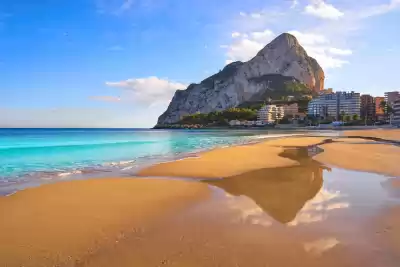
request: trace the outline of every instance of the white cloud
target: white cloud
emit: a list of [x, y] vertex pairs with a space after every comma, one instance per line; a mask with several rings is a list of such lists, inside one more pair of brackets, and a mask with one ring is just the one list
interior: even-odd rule
[[244, 17], [248, 15], [244, 12], [240, 12], [240, 14], [239, 12], [240, 16]]
[[340, 49], [332, 47], [329, 39], [325, 36], [320, 34], [310, 33], [304, 33], [297, 31], [289, 31], [289, 33], [293, 34], [298, 40], [300, 44], [304, 47], [308, 55], [316, 59], [323, 69], [339, 68], [349, 63], [348, 61], [337, 57], [338, 56], [347, 56], [352, 54], [352, 51], [348, 49]]
[[360, 18], [367, 18], [369, 17], [381, 15], [389, 12], [398, 8], [400, 8], [400, 0], [390, 0], [390, 2], [386, 4], [382, 4], [374, 6], [367, 7], [358, 12], [357, 12]]
[[268, 30], [266, 30], [259, 32], [252, 32], [251, 35], [254, 40], [263, 40], [268, 42], [269, 41], [274, 37], [274, 33], [270, 30], [266, 29]]
[[318, 17], [324, 19], [331, 19], [336, 20], [345, 15], [344, 14], [344, 13], [339, 10], [332, 5], [327, 3], [322, 0], [312, 0], [313, 3], [306, 6], [304, 10], [306, 14], [307, 14]]
[[176, 90], [181, 89], [185, 89], [188, 85], [181, 83], [173, 82], [166, 79], [161, 79], [157, 77], [154, 76], [146, 78], [129, 79], [118, 82], [106, 82], [107, 86], [120, 88], [124, 89], [128, 91], [128, 95], [126, 97], [134, 101], [140, 102], [142, 104], [151, 106], [152, 105], [169, 103]]
[[236, 39], [230, 46], [224, 47], [223, 48], [227, 49], [226, 54], [227, 57], [226, 64], [228, 64], [235, 61], [247, 61], [256, 55], [258, 51], [259, 51], [263, 48], [263, 44], [255, 40], [250, 39], [246, 38]]
[[301, 33], [303, 32], [293, 30], [288, 32], [293, 35], [297, 38], [301, 45], [309, 45], [324, 44], [328, 43], [328, 41], [326, 37], [322, 35], [318, 34], [308, 33]]
[[240, 37], [241, 34], [238, 32], [234, 32], [231, 34], [232, 38], [235, 38]]
[[297, 7], [299, 3], [298, 0], [293, 0], [291, 4], [290, 8], [293, 9]]
[[329, 51], [331, 54], [338, 55], [346, 56], [347, 55], [352, 55], [352, 50], [346, 49], [340, 49], [332, 47], [332, 48], [329, 49]]
[[261, 18], [262, 15], [259, 13], [251, 13], [250, 16], [255, 19], [257, 19]]
[[[306, 33], [294, 30], [295, 31], [288, 31], [297, 38], [302, 46], [306, 49], [308, 55], [315, 58], [324, 69], [339, 68], [350, 62], [340, 57], [352, 55], [352, 51], [348, 49], [341, 49], [333, 47], [332, 46], [329, 39], [323, 35], [315, 33]], [[255, 31], [248, 34], [241, 34], [237, 37], [233, 38], [231, 44], [227, 45], [221, 45], [220, 47], [226, 50], [226, 59], [225, 63], [228, 64], [237, 61], [247, 61], [254, 57], [259, 51], [273, 39], [277, 36], [272, 30], [267, 29], [263, 31]]]
[[121, 98], [120, 97], [110, 96], [91, 96], [89, 99], [97, 101], [110, 102], [120, 102], [121, 100]]

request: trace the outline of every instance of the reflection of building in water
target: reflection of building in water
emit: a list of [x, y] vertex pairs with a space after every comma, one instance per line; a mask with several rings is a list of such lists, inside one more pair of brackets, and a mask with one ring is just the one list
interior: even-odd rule
[[298, 212], [302, 209], [306, 202], [314, 198], [323, 186], [323, 170], [327, 168], [322, 165], [308, 156], [309, 152], [307, 149], [290, 149], [282, 153], [281, 156], [300, 162], [299, 166], [272, 168], [258, 170], [239, 175], [218, 180], [206, 181], [210, 184], [219, 187], [231, 195], [238, 196], [246, 196], [253, 200], [262, 210], [281, 223], [288, 223], [294, 220]]
[[316, 155], [321, 152], [321, 148], [320, 148], [317, 146], [311, 146], [307, 148], [308, 156], [311, 157], [315, 156]]

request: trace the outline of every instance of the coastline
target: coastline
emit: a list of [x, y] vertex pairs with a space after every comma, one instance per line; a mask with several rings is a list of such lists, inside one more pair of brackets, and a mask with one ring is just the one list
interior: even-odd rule
[[[307, 134], [303, 132], [283, 131], [242, 130], [244, 131], [233, 131], [239, 138], [226, 143], [217, 143], [210, 147], [203, 147], [174, 153], [173, 150], [165, 154], [151, 155], [135, 158], [128, 157], [113, 161], [76, 168], [66, 168], [61, 170], [58, 168], [47, 170], [31, 172], [15, 177], [11, 176], [0, 177], [0, 196], [9, 195], [24, 189], [58, 182], [76, 180], [105, 178], [112, 177], [130, 177], [135, 176], [138, 171], [144, 168], [152, 166], [161, 163], [177, 161], [187, 158], [196, 157], [201, 153], [221, 148], [253, 144], [258, 143], [264, 139], [277, 139], [288, 136], [293, 136]], [[208, 130], [196, 130], [202, 133]], [[219, 130], [215, 131], [219, 134]]]
[[[285, 137], [262, 140], [249, 144], [218, 148], [199, 153], [196, 157], [156, 164], [138, 171], [138, 178], [119, 178], [79, 180], [59, 182], [26, 189], [6, 197], [0, 197], [0, 232], [4, 234], [0, 243], [0, 261], [9, 266], [51, 266], [55, 265], [72, 266], [130, 266], [135, 262], [139, 266], [153, 266], [153, 258], [175, 258], [170, 255], [164, 255], [165, 250], [173, 254], [183, 250], [188, 255], [207, 256], [223, 257], [224, 253], [207, 250], [207, 245], [198, 242], [202, 237], [202, 231], [206, 231], [206, 238], [213, 240], [212, 236], [220, 236], [221, 244], [241, 255], [248, 255], [248, 262], [256, 262], [251, 256], [255, 252], [234, 244], [259, 240], [255, 236], [266, 236], [272, 234], [284, 244], [294, 242], [281, 228], [265, 232], [256, 227], [261, 222], [264, 228], [271, 224], [256, 218], [231, 240], [227, 236], [239, 230], [229, 224], [205, 220], [202, 216], [209, 216], [204, 207], [196, 210], [197, 205], [208, 207], [207, 203], [221, 198], [213, 196], [212, 187], [219, 187], [233, 196], [242, 194], [239, 189], [254, 195], [256, 206], [244, 214], [260, 212], [260, 206], [269, 211], [276, 220], [286, 224], [321, 190], [323, 165], [350, 170], [378, 173], [400, 178], [400, 146], [365, 139], [349, 138], [345, 136], [369, 136], [369, 131], [356, 131], [355, 135], [344, 132], [339, 137], [307, 136]], [[320, 243], [309, 242], [310, 236], [300, 230], [299, 235], [304, 235], [305, 248], [301, 244], [291, 247], [290, 255], [296, 255], [311, 266], [318, 266], [319, 261], [309, 256], [309, 252], [319, 251]], [[378, 224], [379, 232], [386, 223], [391, 226], [390, 235], [381, 237], [398, 245], [400, 229], [398, 209], [388, 215], [382, 215], [385, 221]], [[300, 178], [288, 184], [269, 184], [262, 190], [257, 192], [257, 181], [267, 174], [278, 179], [282, 174]], [[323, 251], [338, 246], [336, 239], [329, 238], [322, 243]], [[305, 162], [297, 157], [295, 147], [312, 154]], [[267, 248], [282, 256], [286, 248], [281, 245], [275, 248], [275, 243], [270, 243]], [[337, 266], [338, 262], [346, 263], [345, 259], [336, 259], [327, 258], [326, 266]], [[194, 265], [193, 259], [183, 257], [183, 266]], [[225, 257], [221, 266], [230, 266], [229, 257]], [[197, 219], [190, 214], [193, 209], [202, 215]], [[177, 238], [176, 242], [169, 245], [164, 241]], [[263, 190], [269, 190], [267, 203]], [[181, 218], [178, 229], [174, 218]], [[225, 228], [227, 237], [218, 235]], [[391, 132], [385, 136], [397, 136], [397, 132]], [[394, 254], [400, 252], [393, 244]], [[140, 254], [132, 254], [132, 249], [136, 249]], [[346, 205], [338, 202], [335, 208]], [[285, 207], [280, 206], [281, 201], [286, 201]], [[255, 245], [256, 252], [262, 248]], [[224, 215], [226, 210], [217, 210]], [[126, 262], [119, 259], [122, 254]], [[391, 184], [398, 185], [398, 179]], [[242, 237], [241, 232], [248, 234]], [[293, 194], [286, 197], [287, 192]]]
[[[141, 170], [136, 174], [139, 176], [160, 176], [201, 178], [218, 178], [227, 177], [254, 170], [264, 168], [270, 168], [294, 166], [297, 163], [279, 156], [285, 147], [311, 147], [317, 145], [325, 151], [313, 158], [325, 164], [345, 169], [360, 171], [379, 173], [391, 176], [400, 176], [400, 168], [398, 168], [398, 162], [400, 162], [400, 146], [396, 147], [388, 142], [392, 141], [396, 142], [400, 134], [400, 130], [378, 130], [378, 133], [384, 133], [382, 140], [389, 137], [386, 144], [366, 139], [362, 139], [362, 137], [377, 137], [376, 131], [364, 130], [358, 131], [344, 132], [338, 137], [287, 137], [271, 140], [261, 141], [253, 146], [235, 146], [202, 153], [196, 158], [190, 158], [172, 162], [160, 163]], [[331, 140], [335, 142], [327, 144], [321, 144]], [[358, 135], [359, 140], [355, 139]]]

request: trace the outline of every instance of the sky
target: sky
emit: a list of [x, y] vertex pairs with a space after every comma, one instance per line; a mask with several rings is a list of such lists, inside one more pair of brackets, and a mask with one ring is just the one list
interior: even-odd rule
[[0, 127], [127, 127], [144, 128], [154, 126], [158, 116], [164, 112], [177, 89], [185, 89], [189, 83], [197, 83], [221, 69], [230, 62], [238, 60], [245, 61], [250, 59], [265, 45], [282, 32], [289, 32], [296, 36], [310, 56], [315, 57], [326, 73], [326, 88], [330, 87], [336, 90], [350, 90], [380, 96], [386, 91], [400, 90], [398, 66], [400, 55], [400, 0], [203, 0], [39, 0], [0, 0]]

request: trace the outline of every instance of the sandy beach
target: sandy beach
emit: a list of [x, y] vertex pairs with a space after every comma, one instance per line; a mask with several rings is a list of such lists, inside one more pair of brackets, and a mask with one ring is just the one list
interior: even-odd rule
[[[255, 145], [242, 146], [219, 149], [203, 153], [197, 158], [191, 158], [178, 161], [158, 164], [145, 169], [138, 173], [139, 176], [161, 176], [182, 177], [205, 178], [216, 178], [227, 177], [263, 168], [269, 168], [294, 166], [299, 164], [289, 159], [281, 157], [280, 154], [288, 147], [304, 147], [316, 145], [332, 138], [326, 137], [291, 137], [265, 141]], [[400, 169], [398, 165], [400, 161], [400, 146], [395, 146], [388, 144], [380, 144], [376, 142], [362, 139], [348, 138], [344, 138], [348, 135], [353, 137], [356, 136], [375, 137], [379, 136], [378, 133], [382, 133], [382, 139], [394, 140], [400, 137], [400, 130], [368, 130], [366, 131], [358, 131], [344, 132], [344, 136], [333, 143], [321, 145], [319, 146], [325, 151], [314, 158], [325, 164], [347, 169], [362, 171], [381, 173], [391, 176], [400, 176]]]
[[[396, 140], [400, 134], [398, 130], [345, 131], [343, 136], [324, 144], [333, 137], [291, 137], [264, 141], [255, 144], [217, 149], [202, 153], [198, 157], [158, 164], [142, 170], [137, 175], [147, 178], [117, 178], [62, 182], [28, 189], [7, 197], [0, 197], [0, 263], [4, 266], [278, 266], [380, 266], [395, 267], [400, 257], [400, 218], [399, 205], [386, 206], [388, 196], [398, 200], [400, 169], [400, 146], [367, 140], [350, 138], [344, 136], [368, 136]], [[159, 177], [176, 177], [195, 178], [188, 181], [166, 179]], [[368, 194], [362, 194], [364, 182], [368, 188]], [[379, 249], [381, 244], [386, 250]]]
[[400, 141], [400, 129], [373, 129], [369, 130], [362, 130], [346, 131], [345, 130], [343, 134], [346, 136], [356, 136], [373, 137], [385, 139], [390, 140]]
[[209, 190], [205, 184], [178, 181], [150, 179], [100, 179], [92, 180], [62, 182], [25, 190], [8, 197], [0, 197], [0, 266], [79, 266], [80, 262], [92, 254], [96, 254], [98, 250], [115, 244], [124, 235], [141, 231], [170, 212], [176, 212], [209, 195]]
[[297, 146], [302, 147], [308, 146], [322, 142], [328, 138], [322, 137], [292, 137], [290, 138], [276, 139], [255, 144], [217, 149], [203, 153], [198, 158], [190, 158], [177, 161], [158, 164], [142, 170], [137, 174], [140, 176], [161, 176], [180, 177], [203, 178], [218, 178], [231, 176], [259, 169], [289, 166], [296, 166], [298, 163], [287, 158], [280, 157], [279, 154], [283, 152], [285, 147]]

